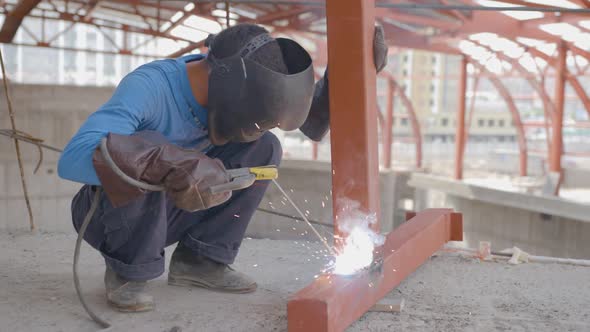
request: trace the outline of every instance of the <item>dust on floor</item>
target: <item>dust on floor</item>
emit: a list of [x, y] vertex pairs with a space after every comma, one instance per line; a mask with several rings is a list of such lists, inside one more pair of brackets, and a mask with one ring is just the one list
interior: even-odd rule
[[[590, 268], [561, 265], [531, 264], [512, 266], [502, 263], [485, 263], [449, 254], [437, 254], [388, 296], [403, 296], [407, 302], [403, 313], [368, 313], [350, 327], [349, 331], [590, 331]], [[235, 295], [168, 286], [164, 275], [148, 284], [156, 298], [157, 306], [155, 312], [139, 314], [119, 314], [106, 307], [102, 282], [104, 267], [101, 256], [86, 245], [83, 249], [81, 272], [82, 284], [89, 301], [113, 326], [110, 331], [168, 331], [176, 325], [187, 331], [287, 331], [286, 305], [289, 295], [310, 283], [326, 261], [315, 253], [322, 249], [319, 244], [303, 242], [249, 239], [244, 242], [235, 267], [255, 277], [259, 284], [259, 290], [255, 294]], [[97, 331], [97, 327], [86, 315], [76, 297], [71, 276], [71, 263], [75, 236], [71, 234], [43, 233], [35, 234], [0, 234], [0, 331]]]

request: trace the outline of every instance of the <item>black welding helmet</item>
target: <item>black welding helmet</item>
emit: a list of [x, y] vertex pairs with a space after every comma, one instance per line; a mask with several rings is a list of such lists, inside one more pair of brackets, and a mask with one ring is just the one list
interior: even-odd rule
[[[303, 124], [307, 117], [312, 100], [314, 85], [314, 75], [311, 57], [299, 44], [292, 40], [281, 38], [274, 39], [267, 32], [252, 38], [237, 54], [220, 59], [214, 57], [215, 41], [214, 36], [210, 36], [206, 43], [210, 50], [207, 59], [211, 67], [208, 91], [208, 122], [210, 139], [216, 145], [222, 145], [228, 142], [251, 142], [261, 137], [267, 130], [277, 127], [286, 131], [295, 130]], [[287, 74], [277, 72], [249, 59], [250, 55], [263, 46], [275, 40], [280, 47], [284, 61], [288, 70]]]

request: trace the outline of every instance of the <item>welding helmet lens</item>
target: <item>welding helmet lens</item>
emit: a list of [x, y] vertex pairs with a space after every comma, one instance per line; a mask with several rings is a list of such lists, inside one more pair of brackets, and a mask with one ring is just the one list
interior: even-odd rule
[[[220, 59], [215, 58], [211, 51], [215, 48], [214, 40], [208, 39], [210, 50], [208, 58], [211, 68], [209, 79], [209, 100], [208, 104], [209, 134], [213, 143], [219, 145], [229, 142], [250, 142], [258, 139], [268, 130], [276, 127], [288, 131], [298, 129], [307, 117], [310, 107], [313, 93], [314, 77], [311, 57], [299, 44], [292, 40], [280, 38], [274, 39], [265, 33], [252, 38], [236, 55]], [[249, 59], [250, 55], [265, 44], [277, 40], [289, 73], [285, 74], [277, 72]]]

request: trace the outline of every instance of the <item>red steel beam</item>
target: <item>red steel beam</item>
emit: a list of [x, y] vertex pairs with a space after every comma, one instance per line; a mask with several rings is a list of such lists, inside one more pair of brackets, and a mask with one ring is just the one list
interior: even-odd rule
[[42, 0], [20, 0], [16, 5], [13, 10], [6, 14], [5, 20], [0, 30], [0, 43], [8, 43], [12, 42], [25, 16], [29, 14]]
[[378, 301], [387, 294], [427, 260], [435, 252], [448, 241], [461, 241], [463, 233], [462, 224], [462, 215], [454, 212], [450, 209], [431, 209], [419, 213], [387, 235], [385, 243], [380, 249], [382, 256], [382, 263], [372, 271], [365, 271], [353, 276], [340, 276], [329, 274], [321, 275], [310, 285], [293, 296], [288, 303], [288, 332], [329, 332], [342, 331], [359, 318]]
[[513, 98], [508, 90], [498, 77], [490, 76], [488, 78], [505, 101], [512, 117], [517, 134], [519, 150], [519, 176], [527, 176], [528, 168], [528, 157], [526, 137], [523, 124], [522, 123], [521, 118]]
[[519, 172], [520, 176], [526, 176], [528, 171], [528, 151], [525, 130], [520, 114], [512, 96], [509, 91], [497, 75], [488, 71], [485, 66], [471, 58], [467, 57], [470, 62], [482, 73], [488, 74], [487, 75], [488, 80], [492, 83], [499, 94], [505, 100], [508, 110], [511, 114], [517, 134], [519, 150]]
[[567, 76], [567, 79], [570, 84], [575, 91], [579, 98], [581, 100], [588, 115], [590, 118], [590, 99], [588, 95], [585, 91], [578, 79], [577, 77], [570, 74], [570, 75]]
[[[480, 64], [475, 61], [470, 61], [479, 68], [480, 72], [485, 73], [489, 80], [504, 99], [513, 118], [514, 124], [516, 128], [518, 140], [520, 156], [520, 176], [526, 176], [528, 169], [527, 145], [525, 132], [522, 123], [520, 114], [517, 108], [512, 95], [502, 82], [499, 76], [487, 70], [485, 66]], [[536, 77], [529, 75], [527, 71], [518, 61], [507, 56], [504, 53], [495, 51], [488, 46], [482, 44], [476, 41], [472, 41], [476, 44], [495, 54], [497, 58], [501, 59], [510, 63], [516, 70], [522, 74], [523, 78], [527, 80], [532, 88], [538, 93], [543, 103], [544, 119], [548, 150], [550, 149], [549, 128], [549, 124], [554, 112], [553, 108], [553, 103], [549, 97], [542, 82], [537, 81]]]
[[[344, 198], [359, 202], [362, 212], [379, 215], [379, 176], [376, 91], [376, 72], [373, 60], [373, 42], [375, 15], [374, 0], [326, 0], [328, 43], [328, 58], [330, 66], [330, 114], [332, 165], [333, 203], [335, 235], [342, 239], [346, 237], [338, 226], [339, 215], [346, 207]], [[377, 222], [374, 228], [380, 229]]]
[[404, 48], [424, 50], [426, 51], [460, 55], [462, 53], [458, 50], [445, 44], [433, 44], [428, 36], [420, 35], [400, 28], [383, 21], [382, 24], [384, 29], [386, 40], [389, 46], [395, 46]]
[[[305, 12], [300, 8], [296, 9], [292, 9], [270, 13], [267, 15], [259, 17], [255, 19], [246, 19], [240, 20], [240, 23], [246, 23], [267, 24], [271, 23], [276, 20], [288, 18]], [[192, 51], [203, 46], [204, 40], [196, 43], [191, 42], [185, 47], [167, 56], [167, 57], [172, 58], [178, 57], [184, 54]], [[170, 38], [169, 36], [165, 38]]]
[[405, 92], [397, 82], [393, 79], [394, 85], [402, 103], [404, 106], [409, 117], [411, 122], [414, 139], [415, 147], [415, 164], [417, 169], [420, 169], [422, 166], [422, 136], [421, 132], [420, 125], [415, 109], [411, 101]]
[[[422, 166], [422, 137], [420, 123], [417, 114], [413, 105], [411, 101], [405, 92], [398, 83], [395, 78], [392, 74], [386, 71], [382, 71], [380, 75], [388, 79], [388, 83], [393, 90], [392, 92], [397, 94], [399, 97], [401, 102], [405, 108], [408, 116], [410, 119], [412, 127], [412, 132], [414, 137], [415, 149], [415, 155], [416, 159], [415, 162], [416, 168], [420, 169]], [[393, 126], [393, 119], [392, 124]]]
[[451, 30], [459, 27], [461, 23], [460, 21], [453, 21], [436, 18], [425, 16], [412, 14], [403, 12], [398, 10], [394, 10], [383, 8], [377, 8], [377, 15], [381, 18], [387, 18], [392, 19], [396, 21], [411, 24], [421, 25], [447, 30]]
[[387, 80], [387, 95], [384, 126], [385, 129], [383, 133], [384, 137], [382, 145], [383, 150], [384, 162], [384, 167], [388, 169], [392, 168], [392, 159], [393, 137], [393, 130], [394, 96], [393, 83], [391, 80]]
[[466, 102], [467, 80], [467, 66], [468, 62], [467, 58], [463, 55], [460, 70], [460, 76], [458, 90], [458, 105], [456, 130], [455, 149], [455, 167], [454, 176], [457, 181], [463, 179], [463, 166], [466, 137], [465, 124]]
[[558, 43], [558, 56], [555, 68], [556, 72], [555, 83], [555, 112], [552, 124], [552, 142], [549, 161], [549, 165], [550, 171], [561, 173], [562, 170], [561, 159], [563, 152], [563, 124], [565, 100], [565, 86], [567, 71], [567, 48], [565, 43]]

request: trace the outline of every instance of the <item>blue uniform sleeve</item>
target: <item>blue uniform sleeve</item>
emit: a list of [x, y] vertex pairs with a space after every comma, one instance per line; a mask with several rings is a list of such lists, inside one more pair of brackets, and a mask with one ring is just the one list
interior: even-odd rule
[[157, 84], [152, 76], [148, 75], [149, 71], [140, 68], [127, 75], [119, 84], [110, 100], [100, 107], [97, 111], [90, 115], [65, 148], [58, 162], [58, 174], [61, 178], [86, 184], [101, 185], [93, 165], [92, 156], [102, 137], [110, 133], [129, 135], [137, 131], [145, 124], [150, 122], [160, 101]]

